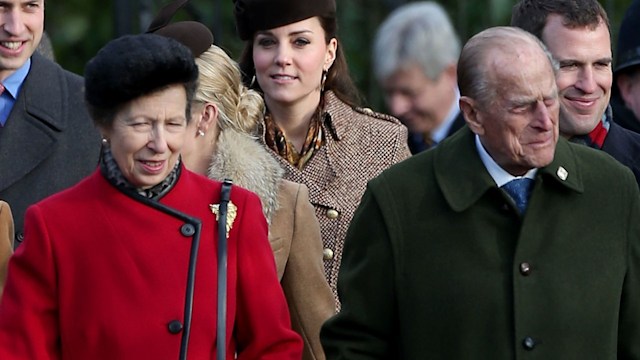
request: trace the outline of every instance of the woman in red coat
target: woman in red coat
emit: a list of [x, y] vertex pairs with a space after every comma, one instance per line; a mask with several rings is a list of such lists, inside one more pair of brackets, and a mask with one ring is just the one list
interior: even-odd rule
[[[218, 225], [216, 218], [221, 200], [221, 184], [186, 170], [179, 161], [190, 112], [189, 104], [195, 90], [197, 70], [190, 51], [174, 40], [156, 35], [146, 34], [121, 37], [107, 44], [87, 65], [85, 75], [86, 99], [94, 120], [105, 140], [99, 169], [74, 187], [52, 196], [31, 207], [26, 214], [25, 240], [10, 261], [8, 279], [0, 306], [0, 359], [216, 359], [221, 348], [217, 348]], [[226, 359], [300, 359], [302, 344], [299, 336], [290, 329], [289, 316], [267, 237], [267, 226], [257, 196], [238, 187], [232, 187], [227, 218], [227, 298], [224, 346]]]

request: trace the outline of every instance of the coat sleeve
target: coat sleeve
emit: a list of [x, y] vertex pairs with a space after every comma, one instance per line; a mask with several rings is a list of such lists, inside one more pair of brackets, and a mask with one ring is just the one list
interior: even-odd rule
[[302, 341], [299, 335], [291, 329], [289, 314], [286, 301], [282, 289], [278, 280], [274, 258], [268, 239], [267, 223], [262, 212], [260, 201], [255, 194], [249, 194], [243, 204], [237, 208], [244, 213], [237, 218], [240, 219], [237, 249], [237, 325], [234, 333], [237, 341], [238, 360], [260, 359], [265, 360], [279, 360], [300, 359], [302, 352]]
[[411, 153], [408, 144], [408, 130], [404, 125], [400, 125], [396, 134], [396, 143], [397, 145], [394, 150], [394, 163], [400, 162], [410, 157]]
[[322, 243], [319, 224], [312, 205], [309, 200], [309, 194], [306, 186], [299, 184], [295, 205], [295, 213], [293, 225], [293, 237], [288, 262], [281, 282], [289, 307], [293, 327], [302, 337], [305, 345], [303, 359], [324, 359], [324, 354], [321, 346], [319, 337], [321, 325], [331, 316], [335, 314], [336, 305], [330, 288], [324, 275], [322, 257]]
[[617, 358], [623, 360], [640, 360], [640, 197], [637, 186], [631, 186], [631, 192], [627, 198], [630, 199], [631, 207], [630, 215], [628, 221], [629, 226], [628, 243], [628, 261], [627, 272], [624, 280], [619, 322], [618, 349], [618, 354]]
[[321, 331], [321, 339], [327, 359], [346, 359], [353, 360], [398, 358], [396, 339], [399, 335], [397, 328], [397, 308], [395, 294], [395, 269], [388, 229], [379, 204], [369, 185], [347, 232], [338, 282], [338, 293], [341, 303], [341, 311], [325, 323]]
[[4, 201], [0, 201], [0, 297], [1, 297], [3, 288], [6, 280], [8, 263], [10, 257], [13, 252], [14, 226], [11, 210], [8, 204]]
[[0, 303], [0, 359], [9, 360], [37, 359], [42, 360], [60, 359], [57, 290], [57, 282], [55, 262], [50, 239], [47, 230], [43, 215], [38, 207], [34, 205], [28, 209], [25, 219], [25, 240], [10, 260], [8, 276], [2, 299]]

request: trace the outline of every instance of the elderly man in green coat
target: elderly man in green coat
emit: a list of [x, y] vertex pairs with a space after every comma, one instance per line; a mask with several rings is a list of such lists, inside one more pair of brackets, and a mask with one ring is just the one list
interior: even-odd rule
[[545, 359], [640, 359], [640, 195], [632, 173], [608, 155], [558, 138], [559, 103], [554, 76], [555, 65], [536, 38], [518, 28], [496, 27], [477, 34], [464, 46], [458, 67], [461, 104], [468, 126], [434, 149], [396, 165], [371, 181], [349, 229], [338, 285], [343, 310], [324, 325], [321, 336], [328, 359]]

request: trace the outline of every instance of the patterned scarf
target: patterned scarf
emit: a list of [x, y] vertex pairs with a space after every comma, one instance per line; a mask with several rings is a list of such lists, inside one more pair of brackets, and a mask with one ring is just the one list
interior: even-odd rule
[[285, 135], [281, 129], [272, 118], [268, 112], [265, 116], [265, 123], [266, 127], [265, 138], [266, 145], [277, 153], [298, 169], [302, 169], [306, 163], [310, 160], [313, 154], [324, 145], [326, 141], [324, 133], [322, 128], [320, 111], [319, 109], [315, 116], [312, 117], [305, 141], [300, 152], [297, 151], [292, 143], [286, 139]]
[[100, 168], [102, 175], [113, 185], [117, 188], [125, 192], [133, 192], [138, 194], [141, 196], [157, 201], [170, 191], [178, 180], [181, 171], [180, 160], [177, 161], [175, 166], [166, 178], [158, 184], [148, 189], [135, 188], [123, 175], [114, 158], [110, 150], [107, 146], [103, 146], [101, 155]]
[[603, 144], [605, 140], [609, 130], [612, 117], [612, 110], [610, 106], [608, 106], [604, 114], [602, 119], [591, 132], [585, 135], [574, 136], [569, 140], [572, 142], [585, 145], [597, 149], [602, 149]]

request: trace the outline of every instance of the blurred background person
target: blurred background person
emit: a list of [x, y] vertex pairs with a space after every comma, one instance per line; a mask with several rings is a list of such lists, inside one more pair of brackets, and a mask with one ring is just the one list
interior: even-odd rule
[[[181, 155], [186, 168], [216, 180], [232, 179], [235, 184], [255, 192], [260, 197], [263, 211], [269, 225], [269, 238], [276, 263], [278, 275], [288, 303], [293, 328], [302, 336], [305, 345], [302, 359], [324, 359], [319, 339], [319, 334], [322, 323], [335, 313], [334, 299], [324, 275], [322, 259], [322, 244], [319, 225], [314, 210], [309, 201], [309, 192], [305, 185], [294, 183], [283, 179], [284, 170], [257, 137], [264, 110], [264, 103], [260, 94], [242, 85], [239, 67], [222, 49], [212, 44], [213, 36], [208, 28], [199, 22], [183, 21], [169, 24], [170, 16], [163, 16], [162, 11], [152, 24], [154, 33], [173, 38], [190, 47], [199, 69], [199, 83], [192, 106], [193, 117], [187, 129], [186, 141]], [[181, 0], [173, 3], [187, 3]]]
[[615, 60], [614, 79], [614, 83], [611, 100], [614, 121], [624, 127], [637, 133], [640, 133], [640, 13], [640, 0], [635, 0], [626, 11], [618, 33], [618, 42]]
[[560, 134], [571, 141], [604, 151], [632, 170], [640, 186], [640, 135], [624, 128], [613, 121], [612, 111], [609, 105], [613, 78], [612, 71], [612, 52], [608, 17], [606, 12], [597, 0], [521, 0], [512, 9], [511, 25], [519, 27], [532, 33], [542, 41], [560, 65], [560, 69], [556, 74], [556, 81], [560, 97]]
[[460, 51], [460, 41], [444, 9], [437, 3], [430, 1], [408, 3], [393, 11], [378, 28], [373, 44], [373, 71], [378, 82], [382, 89], [387, 106], [392, 115], [400, 119], [409, 129], [408, 145], [413, 154], [430, 148], [465, 125], [465, 121], [458, 105], [459, 95], [456, 72], [457, 62]]
[[14, 228], [13, 218], [9, 204], [0, 200], [0, 298], [1, 298], [4, 285], [6, 278], [9, 258], [13, 252]]
[[91, 121], [84, 105], [82, 92], [83, 82], [81, 77], [65, 70], [36, 51], [43, 36], [45, 0], [3, 0], [0, 17], [0, 197], [11, 205], [14, 217], [16, 247], [23, 240], [23, 217], [28, 206], [54, 193], [73, 185], [96, 169], [99, 153], [99, 134]]
[[[190, 117], [190, 104], [196, 88], [198, 71], [190, 50], [173, 39], [151, 34], [125, 36], [107, 43], [85, 67], [86, 100], [91, 114], [104, 139], [99, 169], [75, 186], [31, 206], [26, 215], [26, 239], [11, 258], [6, 286], [0, 305], [0, 359], [187, 359], [210, 359], [215, 358], [217, 330], [217, 207], [221, 200], [221, 184], [189, 171], [181, 164], [180, 155]], [[267, 225], [257, 196], [235, 185], [231, 192], [227, 217], [228, 255], [226, 338], [226, 359], [255, 359], [300, 359], [302, 344], [298, 335], [292, 331], [285, 300], [279, 284], [267, 237]]]
[[266, 107], [260, 138], [268, 147], [270, 152], [285, 169], [284, 179], [304, 184], [309, 188], [310, 198], [320, 223], [323, 244], [325, 275], [337, 300], [336, 284], [344, 239], [351, 219], [369, 180], [391, 165], [411, 156], [406, 143], [407, 131], [395, 118], [357, 107], [359, 95], [350, 77], [342, 47], [337, 38], [336, 4], [334, 0], [301, 1], [297, 0], [236, 0], [234, 10], [239, 35], [246, 45], [240, 61], [245, 83], [263, 93]]

